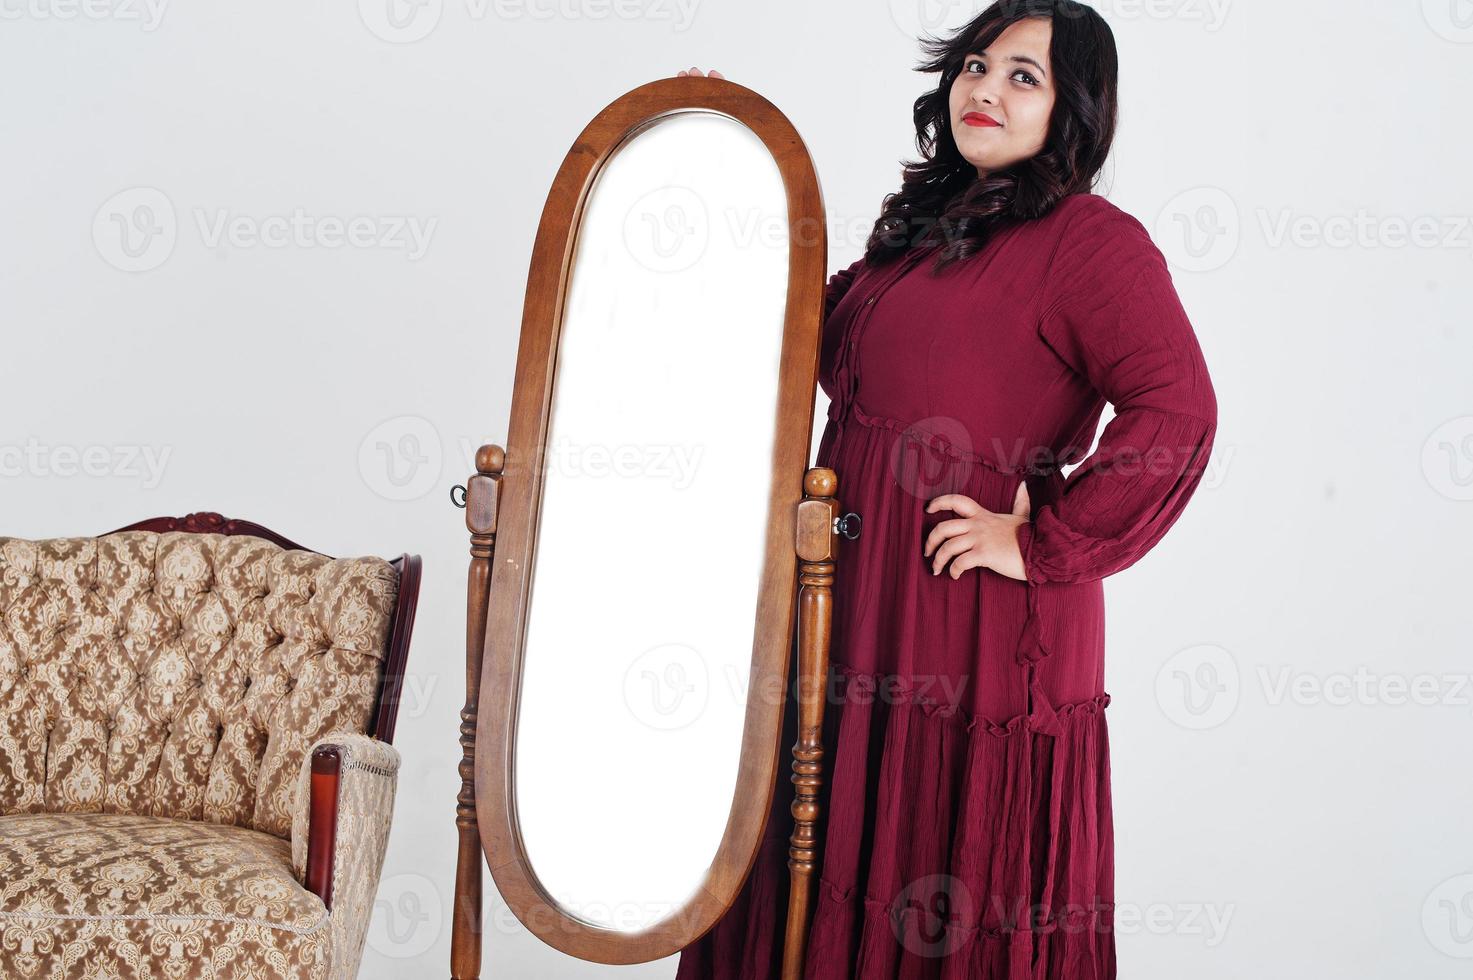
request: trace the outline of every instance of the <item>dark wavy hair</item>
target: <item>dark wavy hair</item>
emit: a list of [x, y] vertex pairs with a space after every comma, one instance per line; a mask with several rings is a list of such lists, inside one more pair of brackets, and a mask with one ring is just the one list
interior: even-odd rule
[[[1091, 190], [1111, 148], [1116, 127], [1118, 60], [1112, 31], [1096, 11], [1074, 0], [998, 0], [948, 36], [920, 38], [927, 59], [914, 70], [940, 74], [939, 85], [916, 100], [913, 113], [920, 161], [905, 163], [900, 191], [887, 195], [865, 247], [866, 264], [886, 264], [915, 246], [939, 244], [936, 270], [976, 253], [999, 228], [1045, 215], [1067, 194]], [[983, 176], [961, 155], [953, 138], [950, 115], [950, 93], [968, 55], [985, 49], [1011, 24], [1035, 16], [1053, 20], [1049, 54], [1056, 97], [1044, 146], [1035, 156]]]

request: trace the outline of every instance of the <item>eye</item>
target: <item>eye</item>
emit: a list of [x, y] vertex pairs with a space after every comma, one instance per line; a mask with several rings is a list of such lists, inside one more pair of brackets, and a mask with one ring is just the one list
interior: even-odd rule
[[[1026, 70], [1020, 68], [1015, 70], [1012, 77], [1030, 86], [1036, 87], [1041, 84], [1038, 79]], [[963, 73], [978, 74], [985, 74], [987, 69], [981, 59], [974, 59], [964, 62]]]

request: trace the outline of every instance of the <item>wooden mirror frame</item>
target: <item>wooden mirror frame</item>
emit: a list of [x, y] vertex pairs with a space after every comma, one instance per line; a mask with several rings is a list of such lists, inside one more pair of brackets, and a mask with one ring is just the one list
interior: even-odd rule
[[[725, 79], [676, 76], [642, 85], [611, 103], [585, 127], [562, 162], [544, 206], [530, 263], [506, 448], [486, 446], [477, 453], [477, 473], [466, 486], [466, 517], [472, 540], [468, 596], [467, 704], [461, 716], [462, 786], [457, 808], [460, 848], [452, 931], [452, 975], [460, 979], [480, 976], [481, 878], [483, 852], [504, 901], [529, 930], [551, 946], [583, 960], [611, 964], [650, 962], [678, 952], [708, 931], [735, 901], [757, 856], [780, 769], [783, 716], [799, 606], [799, 524], [812, 437], [827, 258], [826, 226], [819, 183], [806, 147], [792, 124], [765, 97]], [[688, 111], [718, 112], [743, 124], [764, 143], [778, 168], [785, 188], [789, 234], [789, 274], [780, 362], [764, 565], [755, 613], [753, 653], [736, 787], [722, 840], [699, 890], [687, 904], [642, 932], [603, 929], [567, 914], [543, 889], [530, 866], [516, 821], [515, 744], [530, 583], [558, 346], [584, 206], [601, 170], [626, 140], [666, 115]], [[814, 607], [805, 583], [805, 610]], [[708, 558], [692, 554], [693, 567]]]

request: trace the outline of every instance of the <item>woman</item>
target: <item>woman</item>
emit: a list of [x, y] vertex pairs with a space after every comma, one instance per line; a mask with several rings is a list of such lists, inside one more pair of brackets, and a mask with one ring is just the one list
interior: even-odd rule
[[[1164, 260], [1141, 223], [1090, 190], [1110, 150], [1116, 119], [1116, 54], [1110, 30], [1094, 11], [1070, 0], [996, 3], [950, 37], [923, 42], [941, 83], [914, 106], [921, 161], [907, 167], [901, 191], [887, 198], [863, 257], [829, 281], [820, 376], [832, 403], [817, 462], [836, 470], [842, 507], [862, 515], [862, 533], [841, 546], [836, 576], [820, 875], [804, 975], [809, 979], [932, 977], [978, 980], [1105, 980], [1116, 976], [1113, 928], [1113, 848], [1105, 707], [1103, 578], [1132, 564], [1163, 537], [1200, 481], [1215, 435], [1217, 402], [1201, 352]], [[788, 793], [781, 782], [759, 858], [733, 909], [680, 959], [682, 979], [778, 977], [787, 894]], [[1106, 401], [1115, 413], [1086, 459]]]

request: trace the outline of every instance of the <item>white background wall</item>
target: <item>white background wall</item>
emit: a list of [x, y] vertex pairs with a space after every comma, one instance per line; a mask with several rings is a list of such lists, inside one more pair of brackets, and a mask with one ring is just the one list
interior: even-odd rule
[[[814, 156], [832, 220], [830, 269], [852, 262], [911, 145], [917, 30], [965, 21], [972, 3], [737, 0], [422, 0], [393, 28], [387, 0], [353, 3], [0, 0], [0, 462], [1, 535], [33, 537], [100, 532], [143, 517], [210, 509], [255, 520], [331, 554], [423, 552], [427, 573], [397, 744], [407, 760], [363, 977], [442, 976], [448, 962], [466, 536], [446, 489], [466, 476], [476, 444], [504, 440], [527, 265], [543, 198], [572, 139], [593, 115], [624, 91], [692, 64], [715, 67], [771, 99], [793, 119]], [[1154, 230], [1201, 338], [1220, 395], [1221, 429], [1213, 468], [1187, 515], [1152, 555], [1108, 584], [1121, 975], [1133, 978], [1466, 977], [1473, 951], [1473, 787], [1465, 763], [1471, 728], [1467, 535], [1473, 528], [1473, 356], [1468, 101], [1473, 75], [1473, 15], [1466, 1], [1115, 0], [1101, 5], [1122, 51], [1122, 129], [1103, 192]], [[487, 977], [603, 977], [617, 970], [568, 960], [531, 937], [489, 900]], [[213, 236], [222, 217], [252, 234], [298, 212], [316, 231], [278, 245]], [[129, 259], [111, 216], [147, 216], [172, 232]], [[327, 248], [331, 223], [367, 218], [370, 242]], [[421, 231], [420, 243], [379, 239], [403, 218]], [[671, 977], [674, 960], [621, 971], [623, 976]], [[128, 457], [136, 450], [163, 462], [157, 474]], [[89, 474], [68, 455], [95, 447]]]

